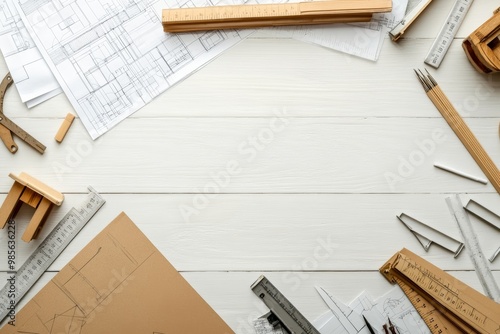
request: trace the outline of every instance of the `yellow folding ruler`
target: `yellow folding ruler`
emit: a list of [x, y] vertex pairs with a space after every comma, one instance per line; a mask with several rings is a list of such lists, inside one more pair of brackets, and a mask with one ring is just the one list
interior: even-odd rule
[[460, 333], [471, 333], [494, 334], [500, 333], [500, 305], [417, 255], [406, 249], [402, 249], [380, 268], [380, 272], [392, 283], [396, 283], [402, 288], [433, 334]]
[[336, 0], [332, 1], [319, 1], [292, 3], [268, 4], [236, 5], [167, 9], [162, 10], [162, 23], [165, 32], [183, 32], [205, 30], [251, 28], [270, 26], [303, 25], [348, 22], [366, 22], [371, 20], [373, 14], [377, 13], [388, 12], [392, 11], [392, 0]]

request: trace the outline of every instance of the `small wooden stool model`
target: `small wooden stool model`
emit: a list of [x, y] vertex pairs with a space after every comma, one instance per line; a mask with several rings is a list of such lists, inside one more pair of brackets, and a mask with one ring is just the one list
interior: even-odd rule
[[15, 181], [4, 202], [0, 208], [0, 228], [4, 228], [9, 219], [14, 218], [23, 203], [35, 208], [35, 212], [29, 224], [23, 234], [22, 240], [28, 242], [36, 238], [39, 232], [43, 226], [54, 204], [60, 206], [64, 200], [64, 195], [25, 173], [16, 176], [11, 173], [8, 175]]
[[500, 41], [499, 37], [500, 33], [500, 8], [494, 11], [494, 15], [470, 35], [463, 41], [462, 46], [470, 62], [476, 70], [482, 73], [500, 72]]

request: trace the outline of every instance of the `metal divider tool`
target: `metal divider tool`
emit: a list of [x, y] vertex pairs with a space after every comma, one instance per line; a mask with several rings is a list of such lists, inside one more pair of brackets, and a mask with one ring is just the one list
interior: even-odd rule
[[252, 284], [251, 289], [270, 309], [271, 317], [276, 317], [283, 326], [292, 334], [321, 334], [294, 306], [265, 276], [260, 276], [256, 282]]
[[434, 243], [439, 245], [450, 252], [454, 253], [454, 257], [458, 256], [464, 247], [464, 243], [447, 235], [440, 231], [402, 212], [397, 218], [410, 230], [421, 244], [426, 251], [428, 251], [431, 245]]
[[424, 62], [430, 66], [437, 68], [439, 67], [451, 44], [458, 31], [458, 30], [474, 0], [457, 0], [449, 13], [445, 23], [441, 29], [426, 57]]
[[15, 294], [14, 298], [10, 298], [10, 282], [0, 291], [0, 322], [12, 311], [8, 307], [14, 301], [15, 306], [63, 251], [72, 240], [103, 205], [105, 201], [95, 190], [89, 187], [89, 193], [80, 205], [71, 209], [54, 228], [45, 239], [18, 270], [8, 272], [15, 283]]
[[[465, 245], [475, 269], [477, 275], [486, 295], [496, 302], [500, 302], [500, 290], [493, 276], [486, 259], [483, 253], [476, 235], [472, 227], [469, 217], [464, 208], [458, 195], [447, 197], [446, 201], [450, 211], [457, 223]], [[500, 332], [500, 328], [499, 326], [497, 333]]]

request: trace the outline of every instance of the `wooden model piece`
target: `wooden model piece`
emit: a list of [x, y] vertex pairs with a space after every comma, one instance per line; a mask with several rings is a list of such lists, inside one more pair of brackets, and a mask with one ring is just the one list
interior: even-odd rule
[[321, 24], [347, 22], [365, 22], [370, 21], [374, 13], [390, 12], [392, 8], [392, 0], [331, 0], [329, 1], [319, 1], [292, 3], [245, 5], [237, 5], [168, 9], [162, 9], [162, 23], [165, 32], [182, 32], [206, 30], [250, 28], [276, 26]]
[[63, 203], [64, 196], [60, 193], [25, 173], [15, 176], [12, 173], [8, 175], [15, 181], [4, 202], [0, 208], [0, 228], [4, 228], [9, 219], [14, 218], [23, 203], [35, 208], [35, 212], [30, 222], [22, 236], [23, 241], [28, 242], [36, 238], [39, 232], [43, 226], [54, 204], [59, 206]]
[[72, 113], [68, 113], [65, 118], [58, 131], [56, 134], [55, 139], [58, 143], [61, 143], [66, 135], [69, 129], [72, 124], [75, 117]]
[[499, 37], [500, 33], [500, 8], [494, 11], [494, 15], [463, 41], [462, 46], [469, 60], [475, 69], [481, 73], [490, 73], [500, 71], [500, 41]]
[[398, 252], [381, 267], [379, 271], [391, 284], [398, 284], [414, 306], [433, 334], [454, 333], [473, 333], [496, 334], [500, 332], [500, 305], [446, 272], [406, 249]]

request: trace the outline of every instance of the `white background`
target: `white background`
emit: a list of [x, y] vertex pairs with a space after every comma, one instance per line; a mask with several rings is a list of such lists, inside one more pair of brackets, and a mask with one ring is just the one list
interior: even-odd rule
[[[426, 67], [422, 62], [455, 0], [434, 1], [397, 44], [387, 39], [378, 62], [366, 61], [314, 45], [287, 39], [270, 39], [256, 33], [162, 95], [93, 143], [77, 118], [62, 145], [52, 139], [66, 114], [74, 111], [63, 94], [29, 111], [20, 101], [15, 88], [9, 88], [4, 105], [5, 114], [48, 147], [42, 156], [15, 137], [20, 149], [14, 156], [0, 146], [0, 202], [14, 183], [7, 174], [26, 172], [65, 194], [63, 206], [54, 209], [38, 239], [28, 244], [18, 241], [17, 264], [21, 263], [71, 207], [80, 203], [90, 184], [108, 201], [30, 292], [31, 297], [41, 287], [120, 212], [124, 210], [166, 257], [237, 333], [251, 333], [250, 321], [267, 311], [249, 287], [263, 273], [311, 320], [328, 309], [314, 289], [319, 284], [346, 303], [365, 290], [377, 297], [392, 287], [378, 272], [380, 265], [405, 246], [481, 291], [480, 285], [466, 251], [457, 258], [435, 245], [426, 253], [411, 233], [395, 217], [403, 211], [457, 238], [461, 237], [444, 201], [447, 196], [459, 192], [464, 203], [471, 197], [500, 214], [500, 197], [491, 185], [484, 185], [449, 174], [432, 166], [436, 161], [482, 177], [482, 172], [425, 94], [412, 69]], [[469, 63], [461, 47], [462, 40], [487, 20], [500, 2], [475, 1], [439, 70], [428, 68], [496, 164], [500, 166], [500, 76], [478, 74]], [[500, 245], [500, 232], [473, 219], [483, 250], [488, 258]], [[26, 227], [31, 211], [24, 207], [16, 219], [19, 233]], [[0, 248], [0, 278], [4, 279], [7, 266], [6, 246]], [[492, 266], [496, 279], [500, 280], [500, 258]], [[0, 231], [0, 245], [6, 245], [7, 230]], [[213, 176], [221, 176], [220, 186], [214, 183]], [[2, 59], [0, 73], [8, 72]], [[192, 209], [190, 217], [180, 211]], [[388, 175], [399, 178], [388, 182]]]

